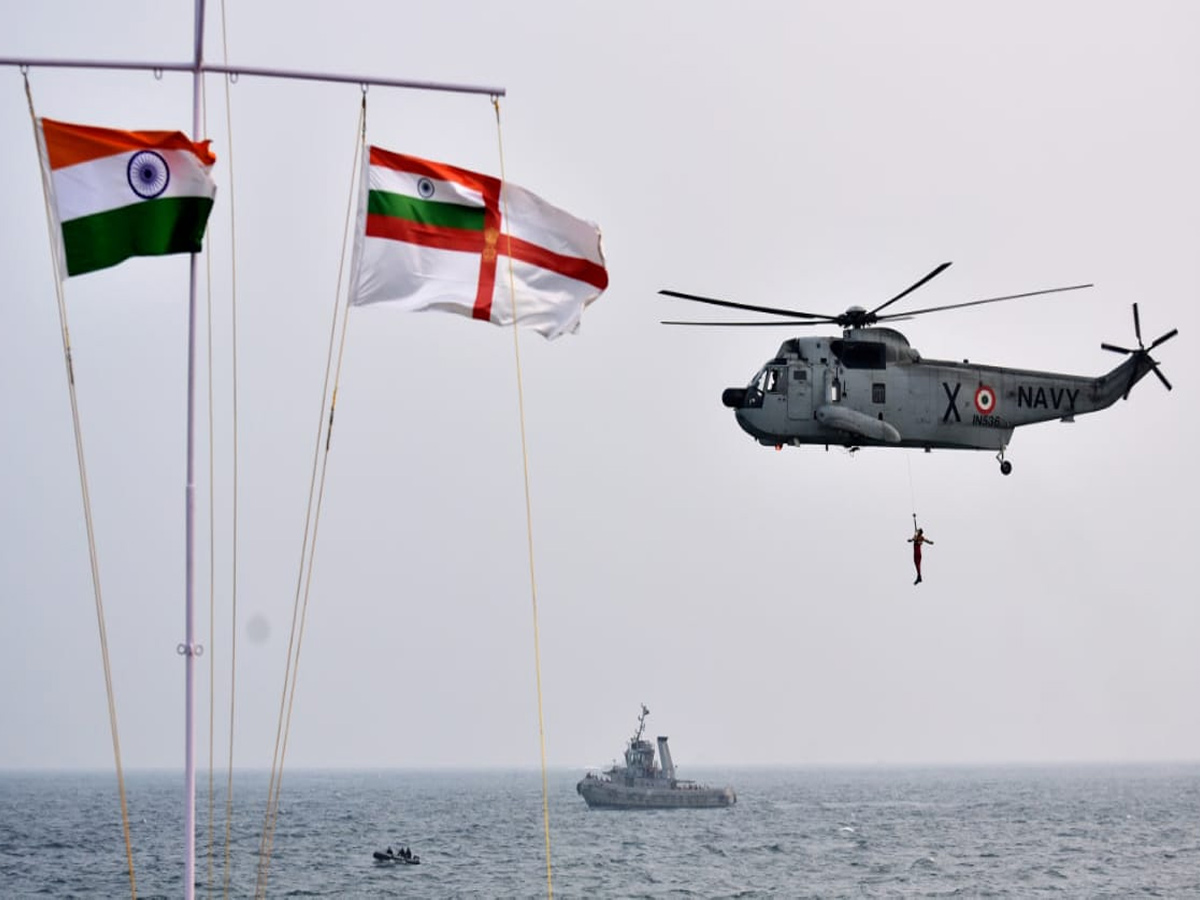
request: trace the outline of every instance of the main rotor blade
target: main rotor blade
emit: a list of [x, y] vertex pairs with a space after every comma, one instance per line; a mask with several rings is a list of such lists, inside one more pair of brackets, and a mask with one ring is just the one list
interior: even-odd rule
[[877, 318], [881, 321], [897, 318], [901, 315], [906, 316], [913, 316], [933, 312], [974, 306], [991, 303], [1061, 292], [1090, 288], [1093, 284], [1084, 284], [1054, 288], [998, 297], [908, 311], [896, 316], [881, 316]]
[[792, 321], [737, 322], [715, 321], [693, 321], [661, 320], [659, 324], [672, 325], [699, 326], [742, 327], [778, 327], [782, 326], [791, 327], [828, 324], [833, 320], [825, 319], [818, 320]]
[[1145, 349], [1149, 351], [1164, 343], [1178, 334], [1178, 329], [1172, 329], [1171, 331], [1161, 336]]
[[950, 266], [952, 262], [945, 262], [938, 266], [929, 273], [897, 295], [893, 297], [874, 309], [870, 311], [870, 315], [875, 315], [881, 310], [902, 298], [923, 285], [938, 275]]
[[1173, 387], [1166, 377], [1162, 373], [1156, 364], [1153, 368], [1154, 374], [1159, 378], [1168, 391], [1173, 390]]
[[1133, 312], [1135, 323], [1135, 333], [1140, 347], [1142, 344], [1140, 329], [1140, 321], [1137, 302], [1133, 302]]
[[664, 289], [657, 292], [664, 295], [729, 308], [800, 318], [833, 321], [829, 316], [776, 308], [739, 303], [670, 290]]
[[1101, 348], [1107, 350], [1124, 354], [1130, 354], [1136, 352], [1132, 349], [1105, 343], [1101, 343]]

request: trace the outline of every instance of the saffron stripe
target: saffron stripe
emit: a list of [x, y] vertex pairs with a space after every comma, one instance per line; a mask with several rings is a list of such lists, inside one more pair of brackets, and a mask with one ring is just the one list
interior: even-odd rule
[[368, 195], [368, 215], [381, 215], [404, 219], [417, 223], [449, 228], [480, 231], [484, 228], [485, 208], [419, 199], [399, 194], [375, 190], [371, 190]]
[[369, 149], [369, 165], [387, 168], [460, 184], [478, 192], [486, 196], [499, 196], [500, 180], [491, 176], [484, 175], [442, 163], [391, 152], [372, 145]]
[[179, 131], [127, 131], [68, 123], [42, 118], [41, 122], [51, 170], [100, 158], [145, 149], [172, 150], [186, 150], [195, 154], [204, 165], [211, 166], [217, 159], [209, 147], [210, 141], [194, 142]]

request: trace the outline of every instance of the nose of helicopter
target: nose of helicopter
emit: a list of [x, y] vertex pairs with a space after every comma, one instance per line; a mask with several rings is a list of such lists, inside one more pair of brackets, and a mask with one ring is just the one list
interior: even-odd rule
[[779, 439], [767, 425], [762, 416], [762, 393], [750, 385], [749, 387], [728, 387], [722, 393], [722, 403], [726, 407], [734, 410], [735, 418], [742, 430], [764, 444], [779, 444]]

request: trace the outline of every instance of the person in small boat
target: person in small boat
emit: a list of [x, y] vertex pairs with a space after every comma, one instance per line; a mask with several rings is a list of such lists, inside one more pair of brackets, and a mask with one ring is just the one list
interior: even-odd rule
[[389, 858], [395, 856], [395, 854], [392, 847], [390, 845], [387, 849], [386, 854]]

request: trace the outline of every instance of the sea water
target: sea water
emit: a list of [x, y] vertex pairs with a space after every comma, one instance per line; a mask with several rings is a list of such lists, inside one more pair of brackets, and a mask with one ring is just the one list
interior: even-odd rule
[[[553, 895], [561, 898], [937, 896], [1200, 897], [1200, 765], [912, 769], [738, 769], [689, 772], [690, 776], [736, 788], [739, 803], [725, 810], [590, 811], [574, 789], [579, 772], [551, 771], [547, 777]], [[541, 773], [535, 771], [286, 771], [269, 865], [268, 894], [275, 897], [546, 897], [548, 893]], [[0, 897], [130, 897], [131, 893], [114, 773], [6, 773], [0, 773]], [[223, 896], [227, 871], [230, 897], [253, 896], [268, 781], [267, 772], [235, 773], [227, 869], [224, 775], [216, 776], [211, 827], [207, 772], [198, 777], [196, 897]], [[126, 779], [138, 897], [179, 897], [183, 894], [182, 774], [171, 772], [132, 772]], [[376, 863], [372, 852], [405, 844], [422, 859], [419, 867]]]

